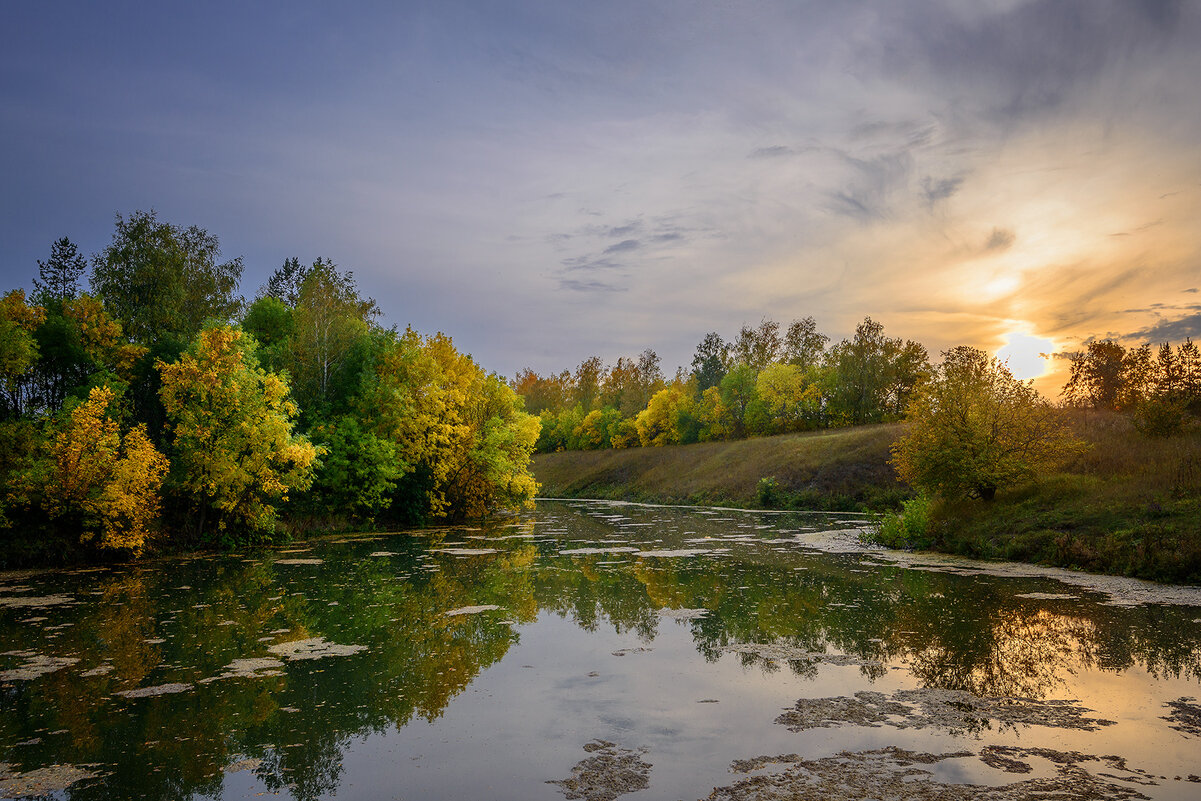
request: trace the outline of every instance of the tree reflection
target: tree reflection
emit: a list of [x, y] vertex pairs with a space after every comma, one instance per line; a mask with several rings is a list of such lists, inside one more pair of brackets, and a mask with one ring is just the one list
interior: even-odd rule
[[[903, 662], [922, 685], [990, 696], [1046, 697], [1075, 671], [1141, 668], [1156, 676], [1201, 679], [1201, 637], [1192, 610], [1161, 606], [1115, 607], [1073, 598], [1026, 600], [1014, 594], [1048, 588], [1037, 580], [963, 576], [882, 566], [865, 567], [858, 556], [816, 558], [780, 544], [781, 518], [740, 517], [735, 525], [673, 510], [623, 508], [625, 522], [561, 505], [544, 514], [568, 534], [550, 535], [530, 519], [478, 532], [452, 528], [425, 535], [319, 545], [301, 554], [179, 560], [96, 574], [51, 574], [37, 579], [39, 594], [67, 593], [80, 602], [36, 611], [0, 608], [0, 634], [9, 651], [78, 657], [77, 666], [0, 686], [0, 742], [19, 769], [57, 763], [105, 765], [103, 777], [67, 791], [72, 799], [140, 796], [161, 799], [220, 794], [223, 769], [237, 759], [260, 759], [255, 772], [268, 789], [311, 800], [334, 793], [343, 778], [342, 755], [354, 737], [438, 718], [484, 669], [502, 660], [519, 638], [520, 625], [554, 614], [590, 632], [606, 628], [653, 642], [663, 622], [659, 610], [704, 609], [709, 613], [683, 623], [705, 660], [739, 658], [747, 669], [818, 676], [821, 661], [728, 653], [728, 646], [751, 643], [790, 647], [799, 653], [848, 655], [869, 683]], [[265, 656], [267, 644], [313, 637], [367, 649], [353, 656], [287, 663], [277, 676], [217, 679], [234, 660]], [[657, 550], [692, 547], [707, 536], [704, 552], [686, 559], [624, 552], [563, 554], [584, 542], [610, 548], [644, 537]], [[169, 683], [191, 685], [186, 693], [125, 700], [114, 692]], [[449, 610], [493, 605], [493, 613], [446, 615]], [[741, 540], [722, 540], [733, 530]]]

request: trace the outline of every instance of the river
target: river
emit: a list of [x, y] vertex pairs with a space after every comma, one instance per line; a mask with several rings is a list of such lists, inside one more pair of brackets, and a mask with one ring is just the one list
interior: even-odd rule
[[542, 501], [529, 513], [471, 526], [322, 539], [269, 551], [153, 560], [128, 566], [0, 573], [0, 796], [87, 799], [559, 799], [961, 798], [1196, 799], [1201, 792], [1201, 590], [1037, 568], [884, 551], [860, 544], [861, 520], [849, 515], [756, 512], [577, 501]]

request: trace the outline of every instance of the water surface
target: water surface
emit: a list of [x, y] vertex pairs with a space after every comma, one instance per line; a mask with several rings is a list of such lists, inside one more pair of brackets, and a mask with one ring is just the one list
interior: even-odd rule
[[543, 501], [533, 513], [484, 525], [324, 540], [266, 553], [164, 560], [123, 568], [0, 574], [0, 796], [44, 793], [59, 798], [640, 799], [810, 797], [1015, 798], [1198, 798], [1201, 788], [1201, 591], [1029, 568], [881, 552], [859, 546], [853, 517]]

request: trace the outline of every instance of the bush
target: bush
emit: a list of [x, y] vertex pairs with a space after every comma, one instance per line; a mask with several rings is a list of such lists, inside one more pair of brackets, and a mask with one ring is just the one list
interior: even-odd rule
[[1161, 398], [1150, 398], [1140, 401], [1134, 408], [1132, 417], [1135, 427], [1144, 435], [1166, 437], [1180, 433], [1186, 428], [1188, 421], [1187, 407], [1183, 399]]
[[758, 483], [756, 493], [759, 505], [764, 508], [777, 508], [783, 499], [783, 488], [774, 476], [761, 478]]
[[897, 548], [918, 549], [929, 547], [933, 542], [931, 520], [931, 499], [927, 494], [923, 493], [909, 500], [902, 502], [900, 512], [888, 512], [880, 518], [878, 528], [868, 536], [870, 540], [887, 547]]

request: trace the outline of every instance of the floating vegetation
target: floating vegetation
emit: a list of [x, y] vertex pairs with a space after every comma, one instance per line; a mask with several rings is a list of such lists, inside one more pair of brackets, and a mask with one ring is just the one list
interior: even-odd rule
[[592, 755], [573, 766], [571, 778], [546, 782], [559, 786], [567, 799], [583, 799], [587, 801], [611, 801], [622, 795], [645, 789], [649, 786], [649, 776], [652, 765], [641, 758], [646, 749], [635, 751], [622, 748], [611, 742], [599, 739], [583, 745], [584, 750]]
[[284, 659], [291, 661], [320, 659], [335, 656], [348, 656], [366, 650], [368, 646], [358, 645], [345, 645], [328, 642], [322, 637], [308, 638], [268, 646], [268, 651]]
[[1082, 713], [1092, 711], [1066, 700], [1039, 701], [1035, 699], [1014, 697], [983, 698], [964, 691], [927, 688], [897, 691], [890, 697], [878, 692], [862, 691], [850, 696], [798, 700], [794, 709], [781, 714], [775, 721], [794, 731], [850, 725], [870, 727], [889, 726], [901, 729], [941, 728], [953, 732], [978, 732], [995, 722], [1002, 726], [1034, 725], [1057, 728], [1096, 731], [1102, 726], [1114, 725], [1114, 721], [1087, 717]]
[[15, 608], [40, 608], [73, 603], [75, 599], [71, 596], [63, 594], [51, 594], [53, 595], [36, 596], [0, 597], [0, 607]]
[[1197, 699], [1190, 697], [1183, 697], [1173, 701], [1163, 704], [1173, 710], [1171, 714], [1162, 718], [1172, 723], [1171, 728], [1188, 735], [1201, 736], [1201, 705], [1194, 703]]
[[274, 564], [281, 565], [319, 565], [324, 563], [324, 560], [319, 558], [288, 558], [286, 559], [279, 559], [275, 560]]
[[813, 651], [803, 648], [777, 644], [740, 643], [724, 646], [719, 650], [727, 652], [746, 654], [772, 662], [793, 661], [812, 663], [824, 663], [839, 666], [879, 666], [883, 664], [878, 660], [861, 658], [845, 654], [833, 654]]
[[613, 656], [623, 657], [629, 654], [637, 654], [651, 652], [654, 648], [644, 647], [630, 647], [611, 652]]
[[105, 675], [112, 671], [115, 667], [111, 664], [105, 663], [86, 671], [82, 672], [80, 676], [87, 677], [93, 677]]
[[1052, 760], [1056, 767], [1055, 775], [996, 786], [941, 782], [926, 767], [946, 760], [972, 758], [972, 752], [964, 751], [942, 754], [917, 753], [893, 746], [881, 749], [856, 752], [843, 751], [834, 756], [809, 760], [795, 754], [735, 762], [731, 769], [741, 773], [775, 763], [788, 765], [782, 772], [749, 777], [728, 787], [716, 788], [708, 797], [708, 801], [767, 801], [771, 799], [842, 799], [846, 801], [893, 798], [909, 801], [1025, 801], [1036, 798], [1053, 798], [1059, 801], [1125, 801], [1149, 798], [1136, 788], [1112, 782], [1109, 778], [1141, 785], [1154, 784], [1146, 774], [1134, 770], [1134, 776], [1101, 778], [1080, 767], [1081, 763], [1099, 761], [1106, 767], [1126, 771], [1122, 760], [1042, 749], [1006, 749], [1006, 758], [1017, 761], [1023, 756], [1041, 756]]
[[557, 551], [559, 555], [593, 555], [623, 553], [636, 553], [640, 551], [638, 547], [622, 546], [616, 546], [612, 547], [582, 547]]
[[396, 552], [386, 551], [376, 551], [369, 554], [368, 556], [372, 558], [390, 557], [398, 555]]
[[0, 798], [18, 798], [30, 796], [44, 796], [50, 793], [61, 792], [78, 782], [86, 779], [95, 778], [98, 774], [85, 768], [94, 766], [80, 766], [61, 764], [56, 764], [36, 769], [23, 774], [14, 772], [11, 765], [7, 763], [0, 763]]
[[636, 550], [636, 555], [642, 557], [692, 557], [711, 552], [709, 549], [674, 549], [652, 550]]
[[488, 611], [500, 610], [500, 606], [489, 604], [487, 605], [481, 605], [460, 607], [455, 609], [449, 610], [443, 613], [446, 616], [455, 616], [476, 614]]
[[263, 760], [258, 758], [244, 758], [227, 765], [222, 771], [227, 774], [240, 772], [250, 770], [255, 770], [261, 766]]
[[139, 688], [131, 690], [119, 691], [114, 694], [127, 698], [139, 698], [156, 696], [179, 693], [189, 691], [193, 689], [193, 685], [189, 683], [166, 683], [159, 685]]
[[487, 548], [467, 548], [455, 547], [453, 548], [448, 548], [430, 549], [434, 552], [458, 556], [472, 556], [494, 554], [499, 552], [495, 549]]
[[689, 621], [705, 617], [710, 614], [710, 610], [706, 609], [685, 609], [659, 609], [658, 614], [661, 618], [679, 621]]
[[259, 678], [283, 675], [283, 663], [277, 659], [269, 657], [235, 659], [225, 667], [225, 672], [219, 675], [200, 680], [200, 684], [206, 684], [214, 681], [231, 678]]
[[49, 656], [30, 651], [8, 651], [0, 655], [18, 657], [24, 660], [20, 665], [12, 669], [0, 671], [0, 681], [26, 681], [35, 679], [46, 674], [51, 673], [79, 662], [79, 658]]

